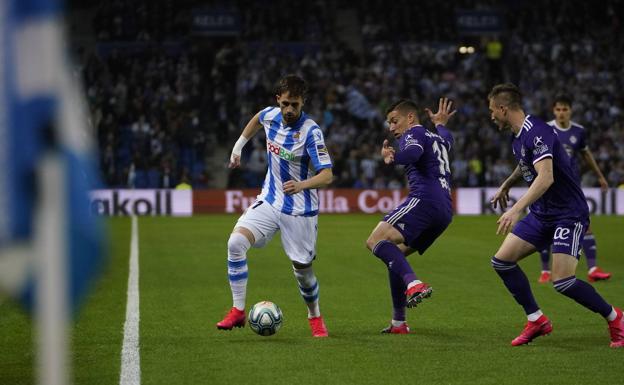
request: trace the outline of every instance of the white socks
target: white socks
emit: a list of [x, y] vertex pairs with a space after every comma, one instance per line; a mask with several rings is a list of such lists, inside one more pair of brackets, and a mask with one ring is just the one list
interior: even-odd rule
[[298, 269], [293, 266], [294, 275], [297, 280], [301, 296], [302, 296], [308, 308], [308, 318], [311, 318], [320, 316], [319, 303], [318, 299], [319, 295], [319, 287], [318, 282], [314, 274], [312, 267], [311, 266], [303, 269]]
[[246, 252], [250, 247], [251, 245], [247, 237], [240, 233], [232, 233], [228, 241], [228, 274], [233, 300], [233, 306], [240, 310], [244, 310], [246, 297], [246, 289], [248, 277], [248, 269], [247, 265]]
[[411, 282], [407, 285], [407, 289], [409, 289], [414, 286], [419, 284], [423, 282], [419, 280], [415, 280]]
[[533, 322], [537, 321], [543, 314], [544, 313], [540, 310], [537, 310], [537, 311], [528, 315], [527, 314], [528, 321]]

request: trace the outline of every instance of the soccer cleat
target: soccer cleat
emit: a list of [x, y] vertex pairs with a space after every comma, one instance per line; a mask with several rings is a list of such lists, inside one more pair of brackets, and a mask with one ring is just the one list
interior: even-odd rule
[[612, 321], [608, 322], [609, 331], [611, 340], [610, 347], [615, 348], [624, 348], [624, 319], [623, 314], [621, 309], [615, 308], [617, 314], [616, 318]]
[[399, 326], [394, 326], [391, 324], [387, 327], [381, 330], [382, 335], [383, 334], [409, 334], [410, 330], [408, 325], [405, 322]]
[[216, 324], [217, 329], [224, 330], [230, 330], [234, 327], [244, 327], [245, 323], [245, 312], [237, 309], [236, 307], [232, 307], [228, 313], [224, 318], [224, 319]]
[[588, 279], [590, 282], [594, 282], [602, 280], [606, 280], [610, 279], [611, 275], [611, 273], [606, 272], [602, 271], [599, 267], [596, 266], [596, 267], [592, 269], [588, 275]]
[[313, 337], [328, 337], [328, 332], [323, 320], [322, 316], [318, 316], [318, 317], [309, 318], [308, 320], [311, 328]]
[[524, 329], [519, 336], [512, 340], [512, 346], [518, 346], [530, 343], [534, 339], [540, 336], [544, 336], [550, 334], [553, 328], [551, 322], [545, 315], [541, 315], [535, 322], [528, 321]]
[[551, 281], [551, 272], [549, 271], [542, 271], [538, 280], [539, 283], [547, 283]]
[[407, 302], [406, 307], [410, 308], [415, 307], [424, 299], [430, 297], [432, 293], [432, 288], [425, 283], [420, 283], [415, 285], [408, 289], [405, 293]]

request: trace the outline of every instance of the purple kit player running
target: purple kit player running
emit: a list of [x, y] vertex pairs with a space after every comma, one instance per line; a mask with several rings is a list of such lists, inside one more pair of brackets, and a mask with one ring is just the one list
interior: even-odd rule
[[405, 308], [414, 306], [432, 294], [432, 288], [417, 278], [405, 257], [417, 250], [421, 255], [448, 226], [452, 219], [452, 212], [450, 192], [450, 170], [448, 153], [453, 142], [451, 134], [444, 126], [456, 111], [451, 111], [452, 102], [443, 97], [439, 102], [438, 111], [434, 114], [427, 108], [427, 114], [436, 127], [437, 133], [428, 130], [419, 123], [417, 106], [412, 100], [400, 100], [388, 108], [386, 114], [389, 130], [399, 141], [398, 151], [389, 145], [388, 140], [384, 141], [381, 154], [386, 164], [394, 163], [404, 165], [409, 181], [409, 195], [405, 201], [385, 216], [372, 232], [366, 242], [368, 248], [387, 265], [394, 311], [391, 325], [381, 333], [408, 334], [409, 329], [405, 321]]
[[[580, 169], [577, 161], [579, 153], [596, 175], [602, 191], [607, 193], [608, 189], [608, 183], [601, 171], [586, 143], [586, 136], [584, 127], [572, 121], [571, 122], [572, 108], [572, 99], [566, 95], [558, 95], [555, 99], [553, 105], [553, 112], [555, 119], [547, 123], [555, 128], [559, 139], [570, 158], [573, 169], [580, 185], [581, 176]], [[593, 234], [589, 226], [582, 242], [582, 245], [587, 262], [588, 274], [588, 280], [591, 282], [602, 280], [607, 280], [611, 277], [611, 273], [605, 272], [596, 265], [596, 242]], [[549, 265], [550, 259], [550, 247], [540, 251], [542, 270], [538, 282], [543, 283], [549, 282], [551, 278], [551, 273]]]
[[[515, 299], [526, 311], [528, 322], [520, 335], [511, 341], [513, 346], [527, 344], [537, 337], [548, 334], [552, 331], [552, 323], [541, 311], [534, 298], [527, 277], [516, 263], [536, 250], [552, 245], [553, 265], [553, 283], [556, 290], [594, 312], [601, 314], [607, 320], [611, 338], [611, 348], [624, 347], [624, 325], [622, 311], [608, 304], [591, 285], [575, 277], [581, 243], [586, 229], [589, 224], [589, 214], [585, 198], [565, 150], [551, 126], [536, 118], [525, 114], [522, 108], [522, 95], [515, 85], [508, 83], [495, 86], [488, 95], [491, 117], [500, 130], [509, 130], [513, 133], [512, 150], [519, 164], [511, 175], [501, 186], [492, 199], [494, 207], [499, 203], [504, 210], [507, 206], [509, 189], [521, 175], [529, 184], [529, 190], [499, 218], [497, 234], [508, 234], [491, 262], [495, 270]], [[530, 207], [530, 213], [520, 220], [521, 215]]]

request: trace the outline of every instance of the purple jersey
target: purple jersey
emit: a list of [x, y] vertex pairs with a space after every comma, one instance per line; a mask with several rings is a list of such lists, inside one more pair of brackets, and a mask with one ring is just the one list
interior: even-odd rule
[[554, 182], [545, 193], [530, 206], [530, 211], [541, 221], [551, 222], [567, 218], [574, 218], [583, 219], [589, 216], [586, 200], [571, 164], [568, 156], [553, 127], [548, 125], [540, 119], [527, 115], [520, 131], [513, 137], [512, 144], [513, 153], [518, 162], [523, 177], [530, 186], [537, 175], [534, 165], [544, 158], [552, 158]]
[[444, 201], [450, 205], [451, 200], [450, 193], [450, 167], [448, 154], [453, 142], [452, 134], [442, 125], [437, 126], [439, 134], [433, 133], [419, 124], [407, 130], [401, 137], [399, 141], [399, 149], [395, 155], [395, 163], [404, 165], [408, 179], [410, 196], [428, 200]]
[[578, 154], [583, 150], [587, 149], [585, 129], [580, 125], [572, 121], [568, 128], [562, 128], [558, 126], [555, 120], [553, 120], [547, 123], [555, 129], [559, 139], [571, 160], [571, 164], [575, 172], [576, 177], [580, 180], [580, 169], [578, 161]]

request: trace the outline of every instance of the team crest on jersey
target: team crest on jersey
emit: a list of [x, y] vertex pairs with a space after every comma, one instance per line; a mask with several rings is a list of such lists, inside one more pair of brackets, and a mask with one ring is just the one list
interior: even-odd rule
[[525, 148], [523, 145], [521, 148], [521, 156], [524, 157], [525, 155]]
[[578, 141], [577, 140], [576, 136], [572, 135], [569, 140], [570, 140], [571, 143], [574, 144]]
[[298, 131], [293, 134], [293, 138], [295, 141], [299, 141], [300, 137], [300, 132]]

